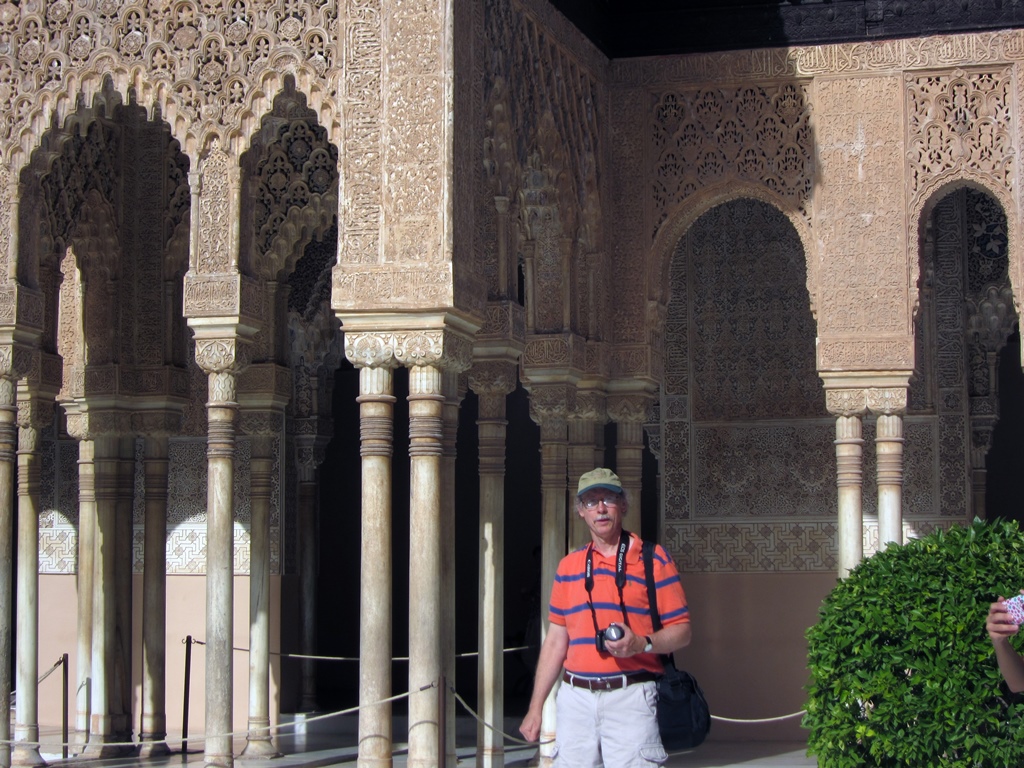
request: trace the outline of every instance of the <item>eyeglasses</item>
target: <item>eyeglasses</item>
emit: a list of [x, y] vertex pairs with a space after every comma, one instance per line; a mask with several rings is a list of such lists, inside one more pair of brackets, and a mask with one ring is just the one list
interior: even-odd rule
[[617, 495], [607, 495], [602, 497], [592, 497], [582, 500], [582, 506], [587, 509], [595, 509], [601, 502], [607, 507], [618, 507], [621, 503], [621, 497]]

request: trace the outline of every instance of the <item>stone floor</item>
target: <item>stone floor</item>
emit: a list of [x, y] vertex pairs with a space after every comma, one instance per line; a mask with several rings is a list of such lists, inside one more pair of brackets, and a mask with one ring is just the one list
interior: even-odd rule
[[[235, 768], [323, 768], [329, 766], [352, 766], [356, 765], [357, 751], [353, 717], [329, 726], [325, 723], [285, 727], [274, 741], [282, 756], [270, 761], [235, 757]], [[806, 745], [798, 742], [737, 742], [717, 741], [712, 738], [695, 750], [672, 755], [666, 766], [673, 768], [815, 768], [817, 762], [806, 755]], [[63, 764], [101, 768], [140, 768], [147, 765], [156, 768], [201, 764], [203, 757], [201, 735], [191, 734], [187, 756], [175, 751], [168, 756], [144, 759], [136, 757], [93, 760], [72, 757], [65, 764], [59, 752], [55, 754], [43, 747], [43, 757], [50, 765]], [[458, 767], [475, 766], [475, 721], [460, 717], [456, 726]], [[536, 764], [537, 749], [509, 743], [505, 758], [505, 768], [526, 768]], [[395, 743], [394, 768], [406, 766], [405, 744]], [[404, 733], [404, 723], [396, 719], [394, 734]], [[238, 740], [235, 746], [236, 757], [245, 746], [244, 740]], [[178, 750], [181, 744], [169, 740], [172, 749]], [[56, 734], [44, 734], [42, 740], [53, 739]], [[507, 730], [511, 733], [515, 724], [508, 723]]]

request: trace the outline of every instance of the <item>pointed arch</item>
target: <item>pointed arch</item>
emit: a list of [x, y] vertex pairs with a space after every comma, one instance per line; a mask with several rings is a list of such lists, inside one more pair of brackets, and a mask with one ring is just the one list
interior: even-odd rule
[[716, 206], [741, 198], [750, 198], [764, 203], [778, 210], [788, 219], [795, 229], [803, 247], [807, 272], [807, 285], [812, 314], [816, 319], [817, 293], [817, 251], [810, 227], [800, 211], [784, 199], [762, 185], [735, 181], [708, 187], [695, 193], [668, 215], [656, 234], [647, 258], [647, 299], [665, 307], [669, 301], [670, 273], [672, 259], [680, 239], [702, 215]]

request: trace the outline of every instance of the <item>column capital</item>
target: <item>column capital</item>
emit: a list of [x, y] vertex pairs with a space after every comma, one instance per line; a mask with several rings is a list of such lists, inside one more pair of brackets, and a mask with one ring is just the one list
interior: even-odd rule
[[518, 367], [514, 362], [500, 361], [481, 361], [475, 363], [468, 372], [469, 387], [478, 395], [507, 395], [515, 391], [518, 379]]
[[406, 367], [429, 366], [448, 371], [462, 372], [470, 367], [472, 360], [472, 341], [466, 334], [451, 327], [403, 330], [358, 331], [345, 333], [345, 353], [348, 360], [358, 367]]
[[38, 349], [25, 344], [14, 342], [0, 343], [0, 378], [14, 381], [25, 376], [37, 366], [34, 359], [38, 353]]
[[835, 415], [861, 415], [868, 412], [879, 414], [901, 413], [906, 411], [910, 371], [824, 371], [820, 374], [826, 393], [826, 406], [829, 412]]
[[530, 396], [529, 403], [531, 420], [540, 425], [550, 422], [566, 422], [571, 411], [575, 408], [576, 390], [575, 386], [571, 384], [534, 384], [529, 387]]
[[607, 407], [609, 418], [616, 422], [632, 422], [643, 423], [647, 421], [648, 410], [653, 401], [653, 396], [646, 393], [636, 393], [634, 394], [614, 394], [608, 396]]
[[237, 336], [201, 337], [197, 330], [195, 344], [195, 358], [199, 367], [207, 374], [237, 374], [247, 366], [250, 361], [250, 346], [247, 340]]
[[826, 408], [832, 415], [844, 417], [862, 415], [867, 412], [867, 390], [861, 389], [826, 389]]
[[591, 389], [577, 391], [574, 410], [569, 415], [569, 419], [606, 423], [609, 417], [608, 397], [605, 392]]
[[240, 411], [239, 424], [239, 433], [253, 437], [278, 437], [282, 431], [282, 412], [274, 409], [252, 409], [243, 407]]
[[882, 415], [902, 415], [906, 410], [907, 406], [908, 392], [906, 387], [895, 387], [891, 388], [872, 388], [867, 391], [867, 402], [868, 408], [873, 414]]

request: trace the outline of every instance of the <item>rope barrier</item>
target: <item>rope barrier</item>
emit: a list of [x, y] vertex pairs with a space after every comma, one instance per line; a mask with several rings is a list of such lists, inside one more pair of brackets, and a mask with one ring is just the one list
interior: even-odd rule
[[[269, 655], [284, 658], [324, 661], [345, 661], [356, 662], [360, 661], [360, 657], [329, 656], [294, 653], [289, 653], [270, 651]], [[502, 653], [511, 653], [526, 650], [537, 647], [526, 645], [502, 649]], [[454, 658], [472, 658], [480, 655], [478, 651], [456, 653]], [[232, 650], [236, 652], [251, 653], [251, 649], [233, 646]], [[393, 656], [391, 661], [409, 661], [409, 656]], [[206, 645], [205, 642], [193, 639], [192, 643], [198, 645]], [[182, 643], [187, 642], [183, 638]]]
[[[486, 728], [502, 736], [505, 740], [526, 746], [543, 746], [553, 741], [528, 741], [508, 733], [483, 719], [452, 686], [446, 685], [447, 689], [466, 712]], [[281, 732], [299, 726], [299, 720], [251, 730], [233, 731], [215, 736], [203, 735], [190, 739], [183, 733], [181, 742], [183, 749], [189, 741], [208, 741], [215, 738], [235, 738], [256, 733], [261, 735]], [[308, 724], [355, 713], [365, 707], [375, 707], [409, 697], [412, 692], [404, 692], [371, 703], [303, 718], [302, 723], [304, 727]], [[88, 747], [89, 743], [81, 744], [74, 742], [31, 741], [8, 739], [0, 739], [0, 745], [17, 746], [29, 746], [53, 748], [58, 747], [66, 751], [70, 747]], [[806, 709], [795, 713], [776, 717], [749, 719], [742, 719], [711, 715], [713, 721], [744, 724], [771, 723], [804, 716]], [[108, 747], [129, 747], [136, 748], [148, 745], [166, 744], [168, 739], [157, 740], [113, 742], [104, 742], [97, 746]], [[358, 658], [319, 656], [299, 654], [271, 653], [283, 657], [337, 661], [359, 661]], [[63, 655], [49, 670], [39, 677], [38, 684], [42, 682], [66, 662]], [[207, 645], [202, 641], [188, 636], [182, 640], [183, 644]], [[532, 646], [520, 646], [501, 650], [505, 653], [527, 650]], [[439, 687], [436, 681], [419, 688], [417, 693]], [[478, 656], [479, 652], [469, 652], [455, 655], [459, 658]], [[408, 661], [408, 657], [393, 657], [392, 661]], [[251, 652], [250, 649], [233, 647], [234, 651]]]
[[[374, 707], [409, 697], [412, 692], [404, 692], [372, 703], [303, 718], [301, 724], [303, 725], [357, 712], [364, 707]], [[276, 733], [299, 725], [298, 720], [250, 730], [234, 731], [214, 736], [206, 735], [191, 737], [187, 741], [206, 741], [216, 738], [233, 738], [254, 733], [262, 734], [272, 732]], [[48, 747], [81, 746], [86, 747], [90, 745], [74, 742], [36, 741], [16, 740], [11, 739], [4, 740], [0, 739], [0, 745]], [[147, 740], [120, 742], [103, 742], [94, 746], [111, 747], [137, 747], [167, 743], [167, 739], [161, 740]], [[437, 687], [436, 682], [421, 687], [417, 692], [425, 691]]]
[[802, 710], [791, 714], [773, 717], [752, 719], [740, 719], [711, 715], [711, 719], [714, 721], [735, 723], [752, 724], [777, 722], [797, 717], [801, 717], [806, 714], [806, 710]]
[[[63, 656], [61, 657], [44, 673], [37, 679], [37, 685], [43, 682], [58, 668], [62, 666], [64, 662]], [[11, 690], [10, 695], [13, 699], [16, 696], [17, 690]]]

